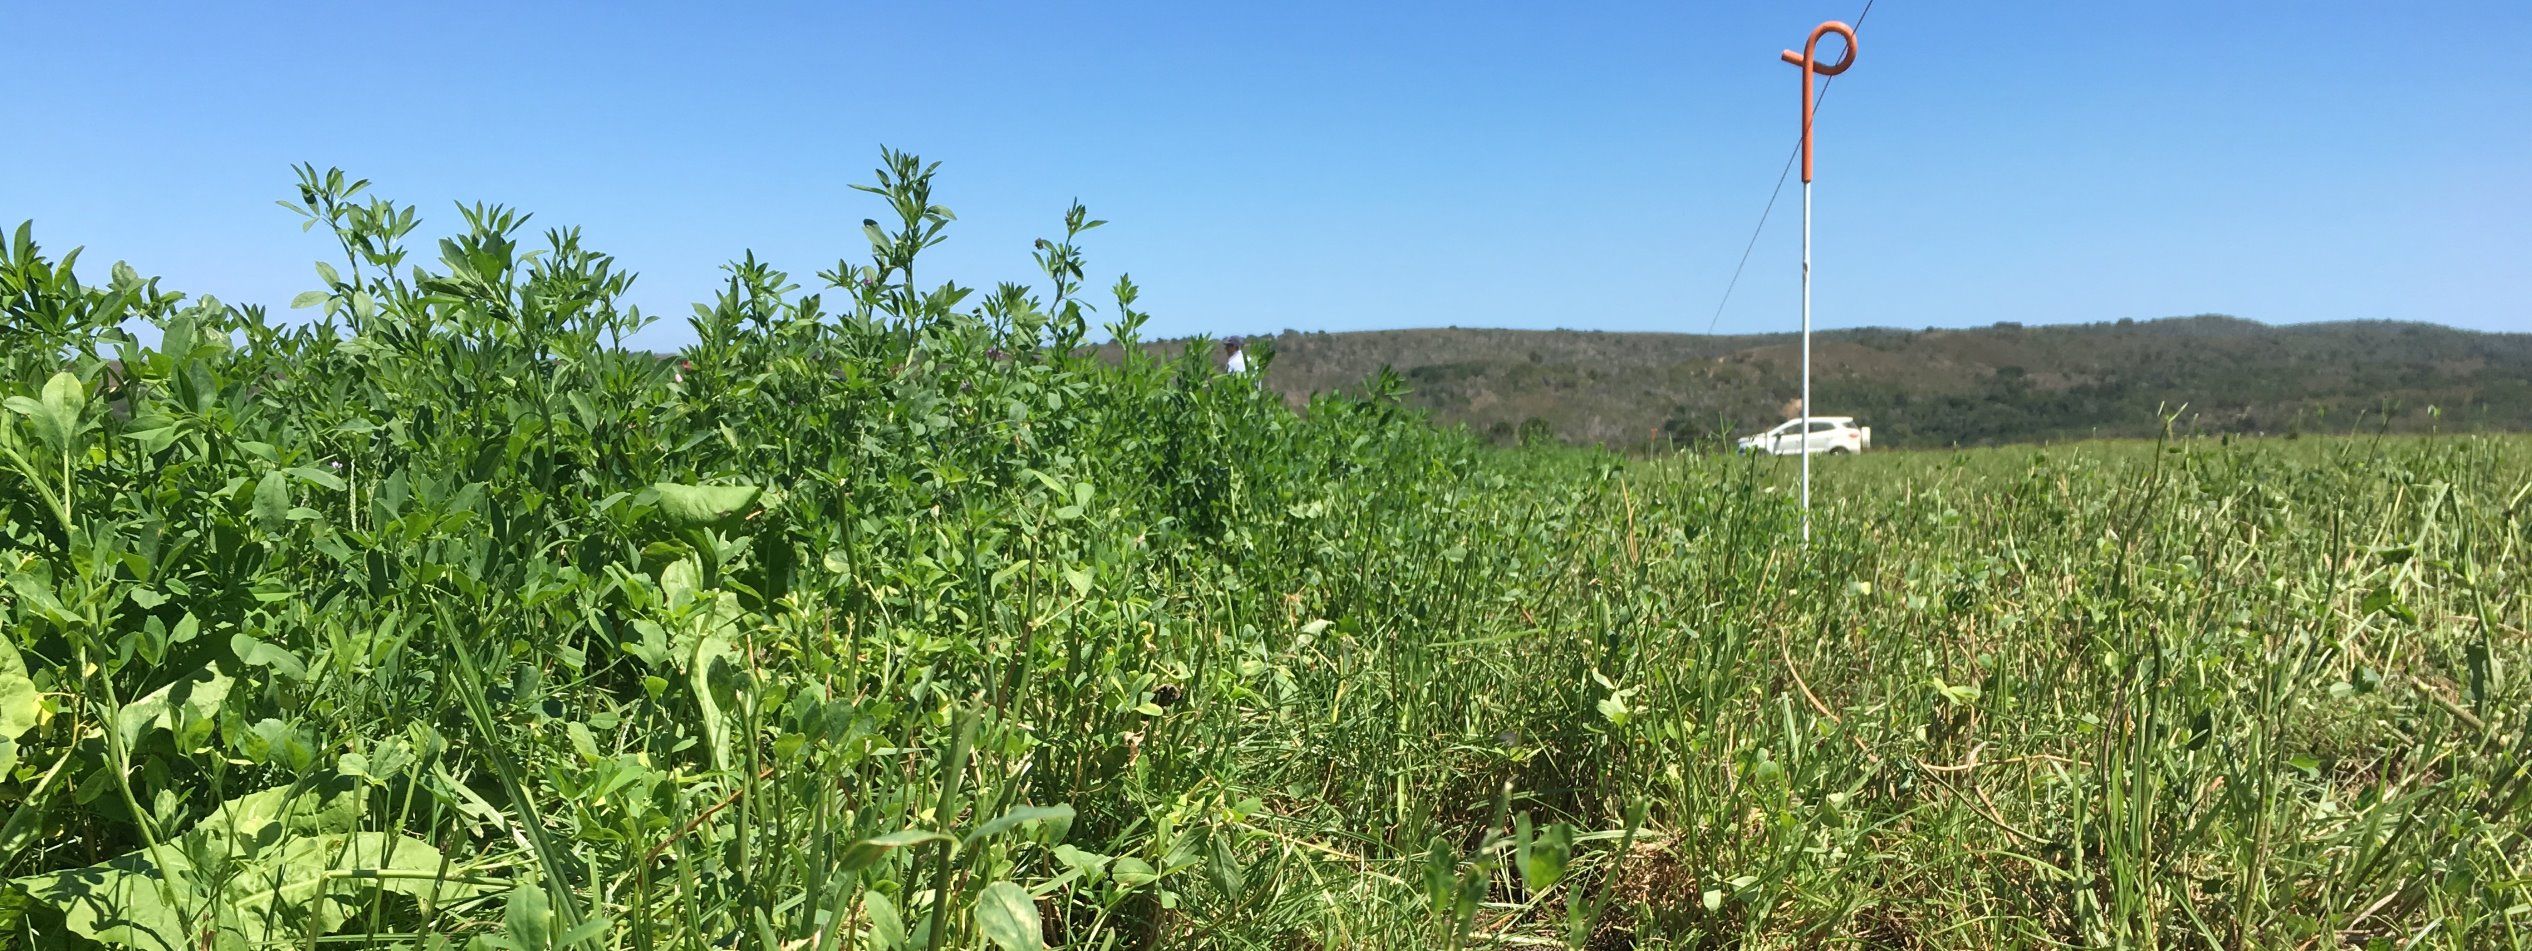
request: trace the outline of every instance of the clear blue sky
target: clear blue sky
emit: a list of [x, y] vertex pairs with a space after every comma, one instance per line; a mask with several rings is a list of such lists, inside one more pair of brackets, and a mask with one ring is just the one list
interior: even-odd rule
[[[687, 303], [711, 293], [721, 263], [750, 249], [802, 277], [865, 249], [858, 223], [878, 206], [859, 192], [883, 143], [944, 161], [942, 199], [962, 217], [929, 273], [973, 284], [1031, 276], [1027, 250], [1076, 195], [1111, 224], [1089, 242], [1095, 287], [1130, 270], [1161, 334], [1455, 325], [1704, 331], [1795, 134], [1795, 77], [1774, 55], [1820, 19], [1853, 17], [1861, 3], [1031, 3], [631, 4], [69, 4], [20, 1], [0, 17], [0, 56], [13, 80], [0, 109], [0, 219], [36, 219], [40, 241], [167, 276], [172, 287], [276, 306], [315, 284], [308, 262], [331, 251], [278, 208], [295, 161], [341, 166], [424, 211], [423, 237], [454, 227], [453, 201], [498, 200], [571, 225], [643, 275], [635, 299], [664, 320], [651, 343], [685, 340]], [[2275, 322], [2387, 317], [2532, 331], [2532, 3], [1883, 0], [1864, 24], [1861, 60], [1822, 109], [1816, 292], [1822, 326], [2041, 323], [2222, 312]], [[1719, 330], [1786, 330], [1796, 321], [1799, 193], [1790, 185]]]

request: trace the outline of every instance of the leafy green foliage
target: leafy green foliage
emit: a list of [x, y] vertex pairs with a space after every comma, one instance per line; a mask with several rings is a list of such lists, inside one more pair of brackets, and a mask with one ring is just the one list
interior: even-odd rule
[[335, 243], [296, 322], [162, 291], [124, 266], [93, 287], [18, 230], [0, 258], [0, 864], [0, 943], [19, 947], [818, 948], [1689, 946], [2506, 944], [2520, 936], [2529, 781], [2522, 769], [2526, 443], [2488, 438], [2121, 443], [2068, 450], [1869, 455], [1822, 470], [1816, 542], [1794, 546], [1787, 465], [1695, 454], [1634, 461], [1540, 444], [1505, 452], [1421, 421], [1411, 371], [1296, 406], [1192, 351], [1142, 347], [1135, 284], [1084, 297], [1086, 209], [1030, 249], [1036, 281], [976, 289], [916, 280], [955, 217], [933, 194], [934, 164], [886, 151], [854, 252], [807, 287], [749, 255], [691, 318], [697, 344], [665, 359], [623, 345], [650, 317], [618, 302], [633, 278], [569, 228], [533, 233], [515, 209], [463, 205], [447, 238], [416, 243], [421, 216], [338, 171], [302, 168], [288, 208]]
[[355, 831], [357, 802], [311, 789], [279, 788], [222, 803], [192, 829], [173, 840], [92, 866], [21, 878], [9, 883], [27, 897], [28, 927], [38, 934], [71, 934], [112, 945], [157, 951], [263, 948], [333, 931], [349, 918], [362, 899], [397, 893], [425, 903], [468, 899], [482, 890], [475, 884], [443, 877], [444, 857], [427, 843], [401, 834]]
[[999, 881], [985, 887], [978, 898], [974, 913], [979, 931], [986, 940], [1003, 951], [1035, 951], [1044, 947], [1039, 916], [1026, 889], [1010, 881]]
[[734, 518], [756, 501], [761, 490], [751, 486], [691, 486], [662, 483], [652, 487], [658, 495], [660, 511], [666, 524], [673, 528], [693, 528], [724, 523]]

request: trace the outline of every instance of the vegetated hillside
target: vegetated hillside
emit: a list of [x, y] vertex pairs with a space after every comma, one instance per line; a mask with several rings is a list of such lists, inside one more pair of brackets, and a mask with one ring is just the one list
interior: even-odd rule
[[[2156, 434], [2159, 410], [2186, 411], [2179, 424], [2190, 431], [2251, 433], [2340, 432], [2389, 425], [2401, 431], [2532, 428], [2532, 334], [2473, 332], [2420, 323], [2358, 322], [2273, 326], [2222, 315], [2036, 328], [2009, 324], [1958, 330], [1863, 329], [1820, 333], [1815, 338], [1815, 405], [1823, 415], [1856, 415], [1873, 427], [1876, 446], [1941, 446]], [[1711, 436], [1723, 427], [1744, 434], [1792, 415], [1799, 384], [1798, 337], [1793, 334], [1742, 336], [1450, 328], [1348, 333], [1286, 333], [1258, 342], [1274, 352], [1267, 381], [1287, 395], [1356, 388], [1386, 364], [1402, 377], [1410, 403], [1500, 441], [1539, 436], [1622, 447]]]

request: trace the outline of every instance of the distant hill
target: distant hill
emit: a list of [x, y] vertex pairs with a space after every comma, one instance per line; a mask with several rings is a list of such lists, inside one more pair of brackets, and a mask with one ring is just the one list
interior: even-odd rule
[[[2275, 326], [2219, 315], [2079, 325], [1932, 330], [1865, 329], [1816, 334], [1814, 400], [1821, 415], [1854, 415], [1874, 428], [1875, 445], [1922, 447], [2156, 434], [2158, 408], [2181, 411], [2188, 431], [2249, 433], [2340, 432], [2388, 425], [2395, 430], [2532, 429], [2532, 334], [2470, 332], [2427, 323], [2355, 322]], [[1412, 404], [1499, 441], [1541, 437], [1625, 447], [1760, 429], [1792, 414], [1799, 383], [1797, 335], [1732, 335], [1454, 329], [1284, 334], [1254, 342], [1272, 355], [1267, 383], [1297, 401], [1313, 392], [1357, 389], [1385, 364], [1403, 377]]]

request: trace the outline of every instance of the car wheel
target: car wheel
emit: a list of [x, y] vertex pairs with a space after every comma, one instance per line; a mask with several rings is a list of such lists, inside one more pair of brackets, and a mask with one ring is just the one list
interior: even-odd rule
[[1850, 453], [1849, 448], [1842, 446], [1833, 447], [1828, 451], [1832, 455], [1845, 455]]

